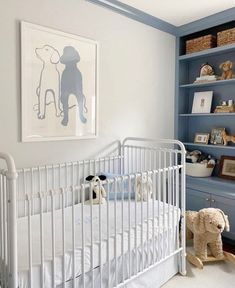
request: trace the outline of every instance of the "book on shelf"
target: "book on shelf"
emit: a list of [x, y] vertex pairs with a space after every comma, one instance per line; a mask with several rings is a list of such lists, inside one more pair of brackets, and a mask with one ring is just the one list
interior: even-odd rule
[[214, 75], [207, 75], [203, 76], [197, 77], [195, 81], [193, 82], [196, 83], [204, 83], [213, 81], [217, 81], [218, 80], [218, 76]]

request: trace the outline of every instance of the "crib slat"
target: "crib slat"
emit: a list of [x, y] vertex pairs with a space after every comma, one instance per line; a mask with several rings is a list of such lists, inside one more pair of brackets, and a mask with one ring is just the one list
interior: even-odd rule
[[157, 237], [158, 241], [158, 252], [157, 259], [154, 259], [154, 262], [158, 261], [156, 260], [161, 261], [159, 260], [163, 257], [160, 253], [161, 249], [160, 251], [160, 243], [161, 245], [160, 236], [160, 231], [161, 227], [160, 224], [161, 226], [160, 215], [161, 215], [160, 210], [161, 193], [161, 189], [162, 185], [161, 184], [162, 170], [158, 170], [158, 187], [157, 191], [158, 203], [158, 209], [157, 207], [158, 213], [157, 217], [158, 235]]
[[122, 261], [122, 282], [124, 282], [124, 188], [125, 190], [124, 183], [125, 179], [126, 178], [122, 177], [122, 181], [120, 187], [122, 191], [121, 192], [121, 198], [122, 196], [121, 203], [121, 234], [122, 232], [121, 237], [122, 237], [121, 240], [121, 245]]
[[[135, 195], [135, 209], [134, 207], [135, 213], [135, 235], [134, 239], [135, 255], [136, 260], [135, 265], [135, 275], [137, 275], [138, 271], [138, 259], [137, 242], [138, 231], [137, 222], [137, 195]], [[135, 191], [137, 191], [137, 177], [136, 173], [134, 178], [135, 184]]]
[[[150, 243], [149, 242], [149, 218], [150, 220], [149, 213], [149, 193], [147, 193], [147, 220], [146, 218], [147, 222], [147, 267], [149, 267], [149, 251], [150, 253], [149, 249], [150, 251], [149, 247]], [[149, 173], [148, 172], [146, 176], [147, 178], [147, 183], [148, 181], [148, 177], [150, 177]]]
[[3, 245], [4, 243], [3, 226], [3, 209], [2, 209], [4, 204], [3, 201], [3, 176], [0, 170], [0, 208], [1, 206], [0, 213], [0, 277], [2, 282], [3, 280], [4, 275], [3, 266], [3, 259], [4, 249]]
[[41, 274], [40, 272], [41, 280], [41, 287], [44, 288], [44, 224], [43, 203], [43, 196], [39, 191], [40, 203], [40, 246], [41, 268]]
[[[162, 236], [163, 240], [163, 256], [165, 259], [166, 255], [166, 238], [165, 240], [166, 232], [166, 168], [163, 169], [163, 238]], [[164, 166], [165, 168], [165, 154], [164, 156]]]
[[86, 186], [82, 185], [81, 194], [82, 192], [81, 198], [82, 196], [81, 209], [81, 224], [82, 246], [82, 284], [83, 288], [85, 288], [85, 247], [84, 236], [85, 238], [84, 232], [85, 234], [84, 227], [84, 203], [85, 191], [85, 187]]
[[30, 287], [33, 287], [33, 281], [32, 264], [32, 235], [31, 218], [31, 200], [28, 196], [27, 202], [28, 202], [28, 234], [28, 239], [29, 247], [28, 245], [29, 261], [29, 279]]
[[73, 186], [71, 190], [72, 196], [72, 249], [73, 255], [72, 253], [73, 265], [72, 277], [73, 279], [73, 287], [75, 288], [76, 286], [76, 264], [75, 251], [76, 253], [75, 246], [76, 241], [75, 236], [75, 210], [74, 201], [75, 203], [74, 194], [74, 188]]
[[4, 261], [5, 265], [4, 270], [4, 279], [5, 287], [7, 287], [8, 283], [8, 247], [7, 230], [7, 190], [6, 177], [4, 177], [3, 180], [3, 204], [4, 202], [3, 211], [3, 225], [4, 243]]
[[168, 177], [168, 182], [167, 180], [168, 187], [167, 191], [168, 195], [166, 196], [168, 196], [167, 205], [168, 212], [167, 213], [167, 238], [168, 246], [167, 244], [168, 248], [167, 250], [168, 252], [168, 256], [170, 253], [170, 234], [171, 236], [170, 231], [170, 205], [171, 197], [170, 199], [171, 195], [170, 197], [171, 191], [171, 172], [169, 168], [168, 169], [167, 173]]
[[177, 231], [176, 229], [177, 233], [176, 231], [177, 235], [177, 249], [179, 249], [179, 220], [178, 222], [179, 218], [179, 170], [177, 167], [176, 172], [176, 201], [177, 217]]
[[66, 241], [65, 236], [65, 204], [65, 192], [64, 188], [61, 189], [62, 203], [62, 247], [63, 259], [62, 276], [63, 286], [64, 288], [66, 287], [65, 283], [66, 285], [66, 260], [65, 253], [66, 249], [65, 245]]
[[56, 274], [55, 268], [56, 270], [55, 263], [55, 214], [54, 216], [55, 211], [54, 202], [54, 197], [53, 192], [52, 190], [50, 194], [51, 202], [51, 223], [52, 243], [52, 287], [54, 288], [55, 286], [55, 272]]
[[143, 175], [145, 175], [141, 173], [141, 180], [140, 184], [141, 196], [141, 267], [143, 272], [144, 268], [144, 244], [143, 242], [144, 238], [143, 240], [144, 235], [143, 226], [144, 225], [143, 220]]
[[114, 202], [115, 200], [114, 205], [114, 228], [115, 232], [114, 245], [114, 250], [115, 266], [115, 286], [117, 286], [117, 188], [118, 190], [117, 186], [117, 182], [118, 180], [119, 179], [115, 178], [115, 197]]
[[90, 236], [91, 234], [91, 262], [92, 284], [92, 288], [94, 288], [94, 247], [93, 236], [94, 238], [93, 229], [94, 229], [93, 224], [93, 192], [91, 184], [90, 183], [89, 192], [90, 208], [91, 225]]
[[108, 288], [110, 288], [110, 212], [109, 214], [110, 204], [109, 198], [110, 190], [110, 183], [111, 182], [107, 181], [107, 254], [108, 270]]
[[[102, 288], [102, 222], [101, 205], [101, 200], [100, 198], [99, 205], [99, 264], [100, 268], [99, 266], [100, 274], [100, 288]], [[101, 184], [99, 181], [99, 190], [101, 190]], [[99, 196], [102, 198], [102, 195]]]
[[[131, 276], [131, 269], [132, 265], [131, 260], [131, 177], [132, 176], [128, 175], [128, 221], [128, 247], [129, 261], [129, 265], [128, 269], [129, 271], [128, 275], [130, 279]], [[136, 196], [135, 197], [136, 199]]]

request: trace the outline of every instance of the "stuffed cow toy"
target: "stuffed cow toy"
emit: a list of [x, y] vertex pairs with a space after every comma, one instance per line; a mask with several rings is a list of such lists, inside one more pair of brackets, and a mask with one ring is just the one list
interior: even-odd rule
[[225, 231], [229, 231], [229, 224], [227, 215], [225, 215], [223, 211], [219, 209], [215, 208], [203, 208], [199, 212], [193, 211], [186, 211], [186, 224], [187, 228], [193, 233], [195, 254], [198, 257], [202, 260], [207, 260], [207, 244], [210, 249], [213, 256], [218, 259], [222, 259], [224, 257], [223, 252], [221, 233], [225, 230]]
[[107, 178], [106, 177], [105, 175], [93, 176], [95, 175], [90, 175], [86, 177], [86, 180], [90, 182], [91, 184], [92, 193], [93, 199], [92, 199], [85, 201], [85, 204], [90, 204], [92, 201], [92, 204], [102, 204], [106, 203], [105, 196], [106, 198], [106, 192], [103, 186], [102, 185], [101, 181], [103, 181]]

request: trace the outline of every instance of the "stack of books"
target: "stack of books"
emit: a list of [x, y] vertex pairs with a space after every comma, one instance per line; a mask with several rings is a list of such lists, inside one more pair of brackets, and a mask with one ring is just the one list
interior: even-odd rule
[[218, 76], [214, 75], [204, 75], [206, 76], [197, 77], [195, 81], [193, 82], [196, 83], [203, 83], [215, 81], [218, 79]]

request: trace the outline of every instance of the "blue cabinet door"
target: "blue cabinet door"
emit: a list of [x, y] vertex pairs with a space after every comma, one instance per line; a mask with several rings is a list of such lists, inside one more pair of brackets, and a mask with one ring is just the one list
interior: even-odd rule
[[224, 211], [225, 214], [229, 216], [228, 217], [230, 224], [230, 231], [228, 232], [223, 232], [223, 236], [235, 240], [235, 201], [232, 199], [227, 198], [214, 195], [212, 195], [211, 198], [211, 203], [212, 207], [218, 208]]
[[210, 194], [189, 188], [187, 188], [186, 191], [186, 209], [189, 210], [197, 211], [201, 209], [210, 207]]

